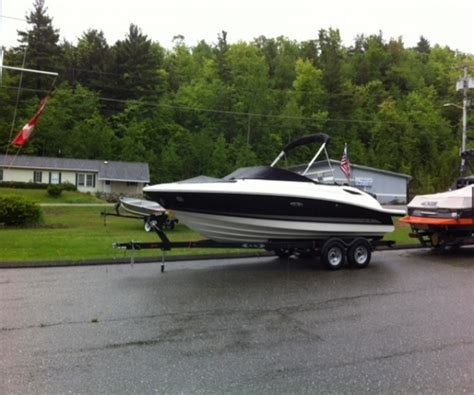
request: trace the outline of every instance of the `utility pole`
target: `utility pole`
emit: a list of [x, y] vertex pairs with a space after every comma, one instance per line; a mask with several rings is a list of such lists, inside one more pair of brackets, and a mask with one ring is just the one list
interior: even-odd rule
[[466, 160], [463, 154], [466, 150], [467, 134], [467, 117], [468, 99], [467, 94], [468, 96], [468, 69], [467, 65], [464, 65], [463, 86], [463, 115], [462, 122], [463, 128], [462, 133], [461, 156], [462, 156], [461, 163], [461, 177], [464, 177], [466, 174]]
[[0, 47], [0, 87], [2, 84], [2, 78], [3, 64], [3, 60], [4, 54], [3, 47]]
[[467, 146], [467, 124], [468, 108], [470, 104], [468, 97], [468, 92], [469, 88], [474, 88], [474, 79], [470, 78], [468, 74], [468, 66], [464, 64], [463, 71], [463, 76], [457, 83], [456, 87], [458, 91], [463, 89], [463, 104], [462, 109], [463, 113], [462, 120], [462, 133], [461, 156], [461, 177], [465, 177], [467, 168], [466, 163], [466, 154], [465, 154]]

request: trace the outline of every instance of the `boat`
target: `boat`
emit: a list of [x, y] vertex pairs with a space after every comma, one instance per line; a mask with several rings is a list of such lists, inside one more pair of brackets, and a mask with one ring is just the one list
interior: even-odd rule
[[449, 191], [439, 193], [415, 196], [407, 205], [408, 215], [399, 221], [410, 225], [412, 230], [411, 236], [418, 239], [422, 245], [437, 248], [447, 248], [474, 244], [474, 175], [467, 175], [468, 168], [474, 172], [474, 150], [468, 149], [461, 152], [461, 176], [455, 180]]
[[[143, 191], [147, 199], [157, 202], [167, 209], [172, 209], [180, 222], [209, 239], [219, 242], [257, 242], [266, 243], [272, 240], [320, 240], [332, 237], [362, 237], [370, 239], [381, 239], [385, 234], [394, 230], [392, 216], [402, 216], [406, 213], [401, 210], [391, 210], [383, 208], [373, 196], [359, 189], [347, 185], [323, 184], [304, 176], [323, 151], [327, 154], [326, 146], [331, 138], [327, 135], [322, 133], [303, 137], [287, 145], [280, 153], [271, 165], [241, 168], [221, 179], [200, 176], [193, 179], [144, 187]], [[295, 148], [319, 142], [320, 147], [302, 174], [276, 167], [277, 162]]]
[[161, 205], [156, 202], [142, 199], [126, 197], [119, 197], [120, 207], [129, 213], [137, 216], [146, 217], [153, 215], [162, 215], [167, 211]]
[[422, 195], [415, 196], [408, 205], [408, 215], [399, 221], [409, 224], [414, 232], [413, 236], [418, 238], [424, 244], [429, 244], [433, 247], [439, 247], [471, 244], [474, 231], [474, 184], [469, 184], [458, 189], [434, 194]]
[[178, 221], [174, 216], [172, 212], [168, 211], [156, 202], [142, 199], [126, 197], [120, 197], [118, 205], [116, 207], [116, 214], [105, 214], [110, 215], [122, 216], [119, 211], [119, 208], [121, 208], [134, 217], [143, 218], [144, 224], [144, 228], [146, 232], [151, 232], [155, 227], [158, 224], [157, 217], [162, 217], [163, 221], [162, 222], [164, 228], [168, 230], [173, 230]]

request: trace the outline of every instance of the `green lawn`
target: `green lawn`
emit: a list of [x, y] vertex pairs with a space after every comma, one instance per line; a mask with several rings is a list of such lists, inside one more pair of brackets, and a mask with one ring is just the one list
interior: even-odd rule
[[[95, 207], [65, 207], [43, 207], [45, 223], [39, 227], [29, 228], [0, 228], [0, 262], [24, 261], [63, 260], [76, 260], [100, 258], [119, 258], [131, 256], [129, 252], [113, 249], [112, 243], [117, 242], [142, 241], [159, 241], [154, 232], [148, 233], [143, 230], [143, 222], [139, 220], [113, 217], [107, 217], [105, 225], [100, 213], [105, 208]], [[199, 240], [201, 236], [182, 225], [178, 225], [175, 230], [166, 232], [172, 241]], [[400, 244], [413, 243], [413, 239], [408, 238], [409, 227], [399, 224], [395, 232], [387, 235], [386, 239], [395, 240]], [[168, 255], [177, 255], [225, 252], [242, 252], [242, 250], [208, 249], [184, 249], [171, 250]], [[161, 250], [144, 250], [137, 252], [137, 256], [161, 256]]]
[[415, 239], [408, 236], [411, 231], [411, 227], [407, 224], [399, 223], [399, 218], [394, 219], [395, 227], [395, 231], [391, 233], [385, 234], [384, 240], [394, 240], [398, 244], [416, 244], [419, 242]]
[[[16, 261], [69, 260], [77, 260], [99, 258], [121, 258], [131, 253], [111, 248], [113, 242], [143, 241], [158, 241], [157, 235], [152, 232], [148, 233], [143, 230], [143, 220], [112, 217], [107, 218], [104, 226], [104, 219], [99, 213], [105, 209], [98, 207], [64, 207], [43, 207], [45, 221], [42, 226], [31, 228], [0, 228], [0, 262]], [[172, 241], [199, 240], [201, 236], [179, 224], [174, 230], [167, 233]], [[184, 249], [176, 249], [166, 254], [173, 255], [206, 253], [210, 250]], [[137, 256], [161, 256], [161, 250], [144, 250], [137, 252]], [[229, 251], [232, 250], [212, 250], [216, 252]], [[111, 213], [114, 208], [107, 208]]]
[[22, 196], [28, 198], [33, 201], [39, 203], [104, 203], [104, 200], [98, 199], [95, 195], [72, 191], [63, 191], [60, 197], [54, 198], [48, 195], [47, 190], [43, 189], [31, 189], [9, 188], [0, 188], [0, 195], [7, 195]]

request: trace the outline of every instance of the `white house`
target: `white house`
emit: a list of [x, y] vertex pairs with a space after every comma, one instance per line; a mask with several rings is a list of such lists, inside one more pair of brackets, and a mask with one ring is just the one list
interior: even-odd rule
[[0, 155], [0, 181], [12, 181], [51, 184], [70, 183], [75, 185], [80, 192], [95, 192], [131, 195], [141, 194], [143, 186], [150, 182], [148, 163], [93, 160], [48, 157]]

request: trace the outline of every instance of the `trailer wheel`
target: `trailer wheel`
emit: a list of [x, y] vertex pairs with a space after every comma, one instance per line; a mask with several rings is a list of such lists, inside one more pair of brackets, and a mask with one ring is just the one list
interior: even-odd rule
[[332, 270], [336, 270], [340, 269], [344, 266], [346, 258], [346, 253], [344, 245], [339, 239], [330, 239], [325, 242], [322, 248], [321, 256], [321, 260], [327, 269]]
[[290, 257], [293, 253], [292, 249], [286, 248], [282, 248], [274, 250], [275, 254], [280, 258], [286, 258]]
[[366, 239], [356, 239], [352, 244], [349, 249], [347, 253], [347, 257], [351, 267], [356, 268], [363, 268], [367, 267], [370, 262], [371, 258], [371, 247], [369, 243]]
[[144, 223], [144, 229], [147, 233], [148, 232], [152, 231], [153, 227], [152, 225], [152, 221], [150, 220], [145, 220]]
[[170, 220], [168, 219], [165, 223], [165, 228], [168, 230], [173, 230], [175, 227], [175, 222], [174, 220]]

